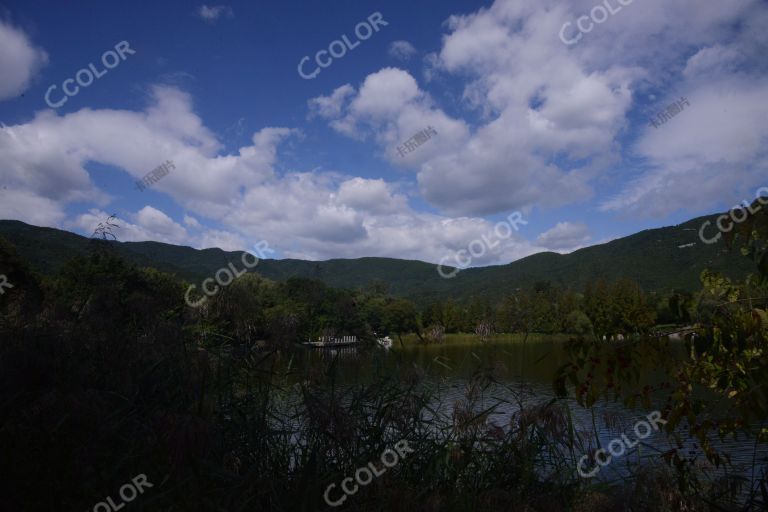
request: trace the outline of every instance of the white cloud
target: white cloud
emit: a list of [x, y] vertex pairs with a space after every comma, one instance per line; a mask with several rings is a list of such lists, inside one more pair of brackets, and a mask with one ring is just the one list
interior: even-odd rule
[[[247, 244], [240, 235], [227, 231], [212, 229], [207, 229], [200, 225], [189, 227], [195, 231], [190, 231], [174, 221], [165, 213], [151, 206], [145, 206], [137, 212], [118, 216], [111, 222], [118, 225], [110, 230], [120, 242], [155, 241], [177, 245], [188, 245], [199, 249], [212, 248], [219, 248], [226, 251], [247, 250]], [[63, 225], [68, 229], [77, 229], [90, 237], [99, 224], [104, 224], [111, 214], [99, 209], [91, 209], [86, 213], [78, 215]]]
[[548, 249], [560, 252], [571, 252], [577, 249], [585, 246], [590, 242], [591, 238], [588, 227], [582, 223], [560, 222], [552, 228], [539, 235], [536, 240], [537, 244]]
[[0, 19], [0, 101], [17, 96], [25, 91], [37, 73], [48, 61], [48, 57], [45, 51], [33, 45], [27, 34]]
[[213, 23], [222, 17], [227, 17], [232, 18], [234, 15], [234, 11], [230, 6], [220, 5], [211, 6], [201, 5], [198, 10], [197, 13], [200, 18], [207, 22]]
[[30, 190], [18, 187], [4, 187], [0, 188], [0, 219], [10, 219], [19, 220], [37, 226], [58, 226], [66, 216], [61, 204], [56, 200], [41, 196]]
[[403, 61], [407, 61], [417, 53], [416, 48], [412, 44], [407, 41], [403, 40], [396, 40], [391, 43], [388, 50], [388, 54], [395, 59]]
[[[602, 211], [616, 211], [637, 216], [662, 216], [678, 211], [702, 211], [725, 202], [731, 205], [753, 196], [751, 190], [764, 184], [768, 171], [768, 125], [764, 122], [768, 117], [768, 80], [754, 78], [750, 82], [732, 78], [717, 82], [704, 81], [686, 94], [690, 106], [658, 128], [647, 127], [634, 147], [636, 153], [648, 162], [648, 170], [627, 184], [621, 192], [601, 205]], [[659, 105], [669, 104], [680, 96], [671, 96]]]
[[162, 241], [167, 240], [177, 244], [183, 242], [187, 235], [186, 229], [172, 220], [169, 216], [157, 209], [150, 206], [146, 206], [136, 213], [136, 220], [141, 227], [159, 236]]
[[198, 220], [191, 216], [185, 214], [183, 219], [183, 223], [188, 227], [191, 229], [200, 229], [202, 226], [199, 222]]
[[683, 75], [688, 78], [709, 74], [721, 75], [725, 72], [735, 71], [744, 64], [744, 56], [737, 47], [717, 44], [713, 46], [704, 48], [688, 59], [686, 66], [683, 71]]
[[[175, 169], [152, 187], [153, 191], [166, 194], [185, 210], [181, 223], [157, 207], [147, 205], [134, 212], [119, 212], [117, 237], [124, 241], [153, 240], [202, 248], [216, 246], [228, 250], [244, 250], [263, 240], [284, 256], [320, 259], [376, 255], [436, 262], [493, 228], [487, 221], [476, 218], [450, 219], [444, 216], [414, 211], [397, 185], [384, 180], [347, 176], [336, 172], [293, 172], [283, 175], [275, 172], [279, 146], [286, 140], [302, 136], [298, 130], [269, 127], [253, 134], [250, 144], [231, 154], [221, 154], [221, 144], [194, 112], [190, 95], [171, 87], [154, 87], [150, 104], [142, 111], [85, 109], [64, 115], [46, 109], [24, 124], [0, 127], [0, 180], [7, 185], [0, 193], [11, 198], [0, 203], [0, 216], [28, 221], [35, 224], [76, 229], [88, 235], [109, 216], [106, 210], [112, 198], [93, 183], [90, 168], [96, 163], [117, 168], [138, 179], [165, 160], [174, 161]], [[502, 263], [538, 250], [520, 238], [481, 259], [476, 264]], [[69, 219], [63, 212], [79, 203], [96, 205], [87, 212]], [[386, 112], [390, 108], [360, 100], [359, 111]], [[431, 114], [448, 137], [452, 130], [439, 114]], [[400, 80], [408, 91], [407, 76]], [[119, 134], [132, 133], [130, 140]], [[410, 126], [421, 127], [415, 119]]]
[[310, 99], [308, 103], [310, 110], [310, 116], [315, 115], [325, 118], [333, 118], [338, 117], [342, 114], [342, 110], [348, 98], [356, 92], [350, 84], [346, 84], [335, 89], [330, 96], [322, 96]]
[[[358, 91], [351, 98], [349, 86], [344, 86], [344, 103], [332, 101], [340, 96], [338, 88], [331, 96], [312, 99], [312, 105], [341, 105], [340, 109], [315, 109], [318, 114], [329, 119], [331, 126], [341, 133], [357, 139], [371, 132], [392, 164], [416, 168], [421, 192], [427, 200], [451, 214], [486, 214], [526, 208], [543, 199], [552, 203], [563, 203], [588, 196], [589, 192], [577, 174], [565, 174], [526, 148], [525, 140], [539, 139], [536, 154], [551, 144], [551, 134], [546, 134], [547, 127], [531, 119], [540, 114], [522, 109], [514, 114], [510, 111], [472, 133], [466, 122], [450, 117], [440, 109], [434, 107], [431, 98], [419, 88], [414, 78], [404, 70], [386, 68], [367, 77]], [[438, 135], [403, 158], [395, 149], [427, 126], [432, 126]], [[579, 131], [574, 125], [573, 134], [560, 147], [576, 144], [597, 149], [600, 145], [605, 146], [600, 132]], [[531, 117], [529, 132], [525, 133], [515, 115]], [[596, 123], [602, 122], [600, 112], [596, 112]]]
[[407, 202], [404, 196], [392, 194], [391, 186], [381, 179], [374, 180], [359, 178], [354, 178], [341, 183], [336, 198], [337, 203], [359, 210], [375, 214], [393, 214], [407, 209]]
[[[175, 202], [185, 214], [179, 223], [163, 210], [148, 206], [126, 213], [128, 239], [154, 239], [203, 247], [212, 244], [232, 249], [265, 240], [284, 255], [317, 259], [376, 255], [438, 261], [492, 231], [493, 225], [479, 216], [577, 203], [609, 190], [602, 212], [665, 215], [678, 208], [701, 209], [722, 199], [727, 190], [739, 195], [733, 202], [752, 196], [734, 189], [748, 187], [767, 174], [768, 65], [760, 54], [768, 43], [766, 10], [755, 0], [724, 2], [648, 0], [633, 3], [569, 47], [559, 40], [560, 27], [596, 6], [594, 0], [524, 2], [497, 0], [490, 7], [448, 19], [440, 50], [427, 57], [429, 82], [425, 85], [404, 70], [388, 66], [309, 101], [309, 111], [346, 137], [374, 142], [379, 155], [392, 166], [414, 173], [417, 191], [374, 176], [354, 177], [369, 170], [345, 169], [341, 172], [321, 172], [314, 161], [281, 173], [281, 149], [304, 135], [297, 129], [267, 126], [254, 133], [244, 147], [228, 152], [195, 111], [190, 95], [174, 87], [153, 87], [150, 104], [142, 110], [86, 109], [64, 115], [46, 109], [21, 124], [0, 127], [0, 180], [3, 184], [0, 214], [44, 225], [70, 224], [65, 212], [84, 204], [95, 211], [76, 218], [77, 225], [90, 232], [113, 200], [91, 176], [101, 163], [138, 179], [167, 159], [177, 167], [152, 188]], [[548, 248], [565, 252], [590, 242], [590, 232], [584, 224], [561, 222], [532, 242], [515, 235], [473, 263], [502, 263]], [[645, 106], [637, 100], [655, 95], [658, 109], [685, 95], [692, 105], [658, 130], [645, 126]], [[430, 125], [438, 133], [402, 158], [396, 148]], [[211, 21], [233, 13], [222, 6], [202, 7], [199, 16]], [[438, 214], [412, 208], [423, 198]], [[455, 96], [456, 104], [441, 105]]]
[[197, 237], [196, 247], [201, 248], [219, 248], [226, 251], [241, 251], [248, 250], [249, 246], [242, 236], [236, 233], [220, 230], [206, 230]]
[[[320, 113], [337, 132], [356, 138], [373, 137], [391, 164], [415, 170], [421, 193], [429, 203], [450, 215], [483, 215], [541, 206], [558, 207], [591, 199], [595, 183], [603, 183], [633, 156], [638, 163], [631, 182], [622, 193], [604, 202], [602, 210], [668, 214], [679, 204], [692, 210], [716, 203], [728, 176], [715, 175], [715, 168], [738, 167], [733, 179], [748, 175], [751, 184], [763, 168], [766, 124], [756, 125], [764, 113], [767, 65], [763, 55], [768, 36], [762, 28], [768, 20], [768, 10], [756, 0], [702, 4], [696, 0], [633, 2], [585, 35], [576, 46], [564, 45], [559, 36], [563, 23], [572, 22], [595, 6], [594, 0], [525, 2], [500, 0], [471, 14], [449, 17], [441, 51], [429, 58], [428, 80], [433, 84], [437, 75], [449, 75], [464, 85], [464, 106], [479, 112], [479, 121], [469, 122], [441, 109], [407, 72], [389, 67], [367, 76], [358, 90], [345, 86], [341, 102], [338, 90], [329, 97], [318, 98], [335, 106]], [[667, 103], [684, 95], [703, 106], [697, 115], [694, 107], [655, 134], [639, 128], [641, 139], [633, 146], [625, 146], [623, 139], [631, 129], [637, 132], [638, 94], [656, 88]], [[394, 148], [430, 123], [440, 135], [401, 159]], [[690, 201], [694, 188], [703, 178], [704, 195]]]
[[[144, 241], [149, 240], [173, 244], [183, 244], [186, 240], [186, 229], [172, 221], [166, 214], [154, 208], [147, 206], [126, 219], [119, 215], [111, 222], [118, 225], [110, 230], [119, 241]], [[78, 229], [90, 236], [100, 223], [104, 224], [111, 214], [99, 209], [90, 209], [87, 213], [81, 214], [66, 222], [64, 226], [70, 229]]]
[[367, 77], [350, 106], [351, 114], [358, 117], [367, 116], [374, 119], [391, 117], [399, 114], [402, 109], [420, 98], [422, 94], [415, 80], [406, 72], [396, 68], [385, 68], [380, 71]]
[[[674, 87], [670, 86], [648, 117], [684, 96], [691, 105], [658, 128], [645, 127], [628, 153], [643, 160], [645, 171], [627, 182], [621, 191], [600, 205], [602, 210], [621, 212], [628, 215], [660, 217], [678, 211], [701, 213], [732, 205], [751, 197], [755, 188], [764, 185], [768, 170], [768, 112], [768, 64], [763, 57], [768, 38], [764, 29], [768, 19], [768, 9], [750, 1], [710, 5], [692, 23], [704, 25], [706, 36], [687, 54]], [[741, 28], [738, 32], [724, 33], [725, 27], [737, 25]], [[703, 38], [690, 33], [691, 38]]]

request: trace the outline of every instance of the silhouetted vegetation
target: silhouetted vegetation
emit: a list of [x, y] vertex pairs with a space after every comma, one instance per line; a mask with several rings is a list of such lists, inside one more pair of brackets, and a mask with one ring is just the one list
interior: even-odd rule
[[[738, 283], [711, 272], [702, 273], [704, 290], [648, 294], [634, 279], [597, 280], [582, 289], [564, 287], [548, 280], [506, 290], [503, 299], [433, 300], [419, 310], [413, 302], [389, 295], [381, 282], [354, 290], [335, 289], [316, 279], [269, 280], [253, 272], [240, 277], [197, 309], [184, 303], [185, 284], [172, 275], [125, 261], [112, 241], [92, 240], [86, 253], [71, 258], [52, 276], [37, 275], [5, 240], [0, 239], [0, 265], [14, 287], [0, 297], [0, 430], [6, 487], [3, 504], [10, 510], [89, 509], [136, 474], [146, 473], [155, 487], [130, 505], [130, 510], [324, 510], [323, 490], [373, 460], [403, 438], [417, 451], [343, 504], [340, 510], [749, 510], [762, 510], [766, 502], [765, 473], [708, 480], [700, 472], [698, 462], [680, 449], [670, 451], [621, 482], [594, 484], [575, 475], [576, 460], [590, 449], [572, 422], [568, 397], [589, 408], [601, 397], [648, 410], [654, 395], [668, 397], [663, 411], [672, 440], [690, 432], [711, 464], [727, 464], [727, 455], [714, 448], [712, 436], [746, 436], [757, 445], [766, 442], [768, 371], [765, 348], [768, 325], [764, 218], [746, 222], [738, 240], [758, 267], [758, 275]], [[568, 348], [571, 359], [554, 379], [562, 400], [540, 402], [521, 385], [503, 384], [497, 363], [477, 357], [477, 369], [460, 400], [441, 404], [441, 379], [432, 378], [432, 369], [403, 364], [391, 373], [374, 366], [369, 384], [340, 386], [337, 361], [306, 367], [293, 363], [297, 342], [325, 334], [354, 334], [369, 342], [375, 335], [416, 333], [422, 343], [440, 343], [446, 333], [475, 333], [479, 343], [500, 332], [574, 334]], [[669, 340], [652, 335], [658, 321], [690, 326], [684, 361], [668, 357]], [[653, 383], [642, 368], [664, 369], [672, 378]], [[516, 411], [501, 425], [493, 412], [510, 403]]]

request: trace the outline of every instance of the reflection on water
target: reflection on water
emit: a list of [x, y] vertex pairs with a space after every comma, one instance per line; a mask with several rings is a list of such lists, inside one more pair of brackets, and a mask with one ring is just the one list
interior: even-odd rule
[[[522, 406], [542, 403], [555, 398], [552, 383], [556, 371], [566, 360], [562, 337], [552, 337], [521, 343], [502, 338], [482, 344], [473, 335], [465, 338], [452, 337], [449, 343], [438, 345], [402, 344], [396, 341], [389, 351], [376, 347], [346, 347], [338, 349], [305, 349], [297, 354], [298, 366], [304, 370], [336, 360], [340, 386], [351, 386], [369, 383], [379, 376], [384, 376], [415, 367], [423, 369], [427, 380], [434, 384], [436, 394], [434, 407], [444, 414], [450, 414], [456, 403], [465, 400], [473, 375], [482, 370], [496, 382], [482, 393], [477, 402], [478, 407], [497, 405], [489, 420], [506, 431]], [[661, 409], [662, 399], [649, 410], [629, 410], [619, 403], [599, 401], [590, 409], [584, 409], [571, 400], [562, 402], [569, 408], [573, 423], [586, 441], [585, 450], [596, 449], [625, 434], [631, 438], [634, 425], [656, 409]], [[664, 433], [655, 433], [601, 470], [598, 478], [609, 479], [616, 478], [641, 459], [654, 457], [675, 447]], [[768, 456], [768, 447], [763, 446], [756, 455], [754, 443], [744, 440], [713, 440], [714, 444], [726, 450], [730, 454], [735, 470], [748, 475], [754, 465], [764, 467]], [[697, 446], [684, 432], [680, 433], [685, 453], [706, 461]], [[683, 357], [682, 343], [676, 354], [672, 352], [671, 357]]]

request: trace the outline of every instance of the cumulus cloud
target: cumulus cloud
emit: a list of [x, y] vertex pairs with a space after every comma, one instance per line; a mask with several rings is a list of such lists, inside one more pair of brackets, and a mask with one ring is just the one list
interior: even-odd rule
[[219, 248], [226, 251], [240, 251], [249, 250], [250, 244], [239, 234], [230, 231], [210, 229], [206, 229], [195, 237], [193, 245], [200, 248]]
[[391, 43], [388, 49], [388, 54], [392, 57], [398, 60], [407, 61], [417, 53], [416, 48], [412, 44], [407, 41], [403, 40], [396, 40]]
[[[440, 49], [427, 57], [430, 80], [425, 84], [401, 68], [385, 67], [309, 100], [309, 116], [323, 120], [341, 136], [372, 144], [383, 161], [407, 174], [406, 187], [354, 168], [321, 173], [315, 161], [283, 173], [282, 149], [304, 135], [293, 127], [264, 126], [241, 147], [229, 152], [195, 111], [191, 95], [173, 86], [154, 86], [149, 104], [140, 110], [86, 109], [63, 115], [47, 109], [14, 126], [0, 125], [0, 215], [44, 225], [92, 225], [113, 200], [91, 177], [103, 165], [138, 179], [167, 159], [177, 168], [152, 188], [179, 205], [184, 219], [177, 221], [165, 210], [148, 205], [124, 214], [128, 239], [154, 239], [203, 247], [213, 243], [232, 250], [264, 240], [285, 256], [318, 259], [377, 255], [440, 262], [494, 229], [485, 216], [567, 206], [602, 196], [598, 206], [605, 215], [667, 215], [679, 208], [703, 209], [723, 199], [724, 190], [738, 195], [731, 204], [750, 196], [736, 189], [750, 186], [766, 176], [768, 63], [761, 56], [768, 41], [766, 9], [756, 0], [717, 2], [649, 0], [631, 3], [569, 47], [558, 38], [562, 25], [591, 10], [594, 0], [524, 2], [497, 0], [490, 6], [447, 19]], [[590, 230], [582, 223], [561, 222], [531, 242], [516, 234], [472, 262], [479, 265], [506, 262], [542, 250], [568, 251], [591, 242]], [[691, 105], [658, 130], [646, 125], [649, 116], [684, 95]], [[397, 148], [429, 126], [437, 133], [403, 157]], [[209, 22], [233, 14], [225, 6], [202, 7], [198, 14]], [[94, 210], [71, 221], [65, 213], [84, 204]]]
[[[349, 84], [339, 87], [327, 96], [321, 96], [310, 100], [310, 107], [314, 114], [325, 118], [336, 131], [353, 138], [373, 137], [393, 164], [418, 167], [419, 163], [427, 161], [430, 155], [435, 155], [448, 150], [452, 146], [465, 144], [469, 136], [467, 124], [463, 120], [452, 119], [441, 110], [433, 107], [431, 98], [418, 85], [415, 79], [406, 71], [396, 68], [385, 68], [368, 76], [357, 90]], [[403, 159], [396, 150], [397, 146], [431, 125], [439, 135], [418, 150], [410, 153]]]
[[[723, 202], [735, 204], [752, 195], [750, 191], [763, 184], [768, 173], [768, 127], [764, 121], [768, 116], [768, 79], [745, 82], [738, 79], [729, 79], [716, 83], [706, 83], [690, 91], [686, 97], [691, 105], [657, 129], [648, 126], [633, 148], [648, 164], [648, 170], [628, 183], [621, 192], [601, 205], [602, 211], [616, 211], [637, 216], [662, 216], [681, 210], [703, 211]], [[670, 96], [662, 105], [676, 99]]]
[[591, 239], [589, 229], [586, 224], [581, 223], [559, 222], [552, 228], [539, 235], [536, 239], [536, 243], [541, 246], [554, 251], [563, 252], [571, 252], [588, 244]]
[[[228, 251], [248, 250], [248, 246], [245, 240], [239, 234], [229, 231], [206, 228], [200, 224], [187, 224], [187, 228], [174, 221], [165, 213], [160, 210], [150, 206], [146, 206], [135, 212], [127, 212], [116, 216], [111, 223], [118, 225], [110, 230], [120, 242], [156, 241], [176, 245], [186, 245], [201, 249], [210, 248], [218, 248]], [[103, 224], [112, 215], [102, 210], [94, 208], [85, 213], [77, 215], [65, 222], [63, 227], [80, 231], [87, 235], [92, 234], [99, 224]], [[185, 215], [185, 221], [190, 218]]]
[[220, 5], [211, 6], [201, 5], [198, 10], [197, 13], [200, 18], [207, 22], [212, 23], [223, 17], [227, 17], [232, 18], [234, 15], [234, 11], [230, 6]]
[[[636, 165], [621, 193], [603, 202], [601, 211], [667, 215], [680, 204], [693, 211], [716, 203], [726, 180], [745, 177], [752, 184], [763, 169], [766, 125], [757, 126], [757, 118], [764, 118], [767, 64], [762, 56], [768, 36], [759, 27], [768, 21], [767, 10], [756, 0], [702, 5], [695, 0], [634, 2], [596, 26], [575, 45], [564, 45], [559, 36], [562, 25], [592, 11], [594, 0], [525, 2], [497, 0], [490, 6], [469, 14], [450, 16], [441, 50], [430, 57], [428, 79], [443, 74], [463, 83], [463, 106], [478, 112], [478, 121], [446, 113], [407, 71], [387, 67], [366, 77], [358, 88], [347, 86], [317, 100], [317, 104], [332, 104], [334, 108], [315, 109], [337, 132], [353, 138], [373, 138], [391, 164], [414, 169], [422, 197], [448, 215], [485, 215], [538, 206], [559, 207], [592, 199], [595, 185], [609, 179], [630, 160]], [[700, 105], [654, 134], [642, 126], [647, 107], [638, 101], [642, 93], [658, 96], [660, 108], [683, 95]], [[394, 148], [429, 123], [440, 135], [402, 159]], [[641, 136], [634, 144], [625, 142], [630, 129]], [[694, 188], [684, 183], [707, 181], [692, 199]], [[714, 174], [725, 167], [738, 169], [729, 175]]]
[[0, 101], [17, 96], [25, 91], [36, 74], [48, 61], [47, 53], [43, 50], [34, 46], [30, 40], [29, 36], [21, 30], [14, 27], [0, 19]]
[[702, 49], [688, 59], [686, 66], [683, 70], [683, 74], [686, 78], [690, 78], [707, 74], [721, 75], [726, 72], [736, 71], [741, 66], [743, 66], [745, 56], [736, 46], [725, 46], [718, 44]]
[[65, 217], [64, 209], [58, 201], [41, 196], [32, 191], [19, 187], [9, 187], [5, 186], [0, 189], [0, 219], [10, 219], [19, 220], [37, 226], [58, 226]]
[[[150, 206], [146, 206], [128, 218], [124, 218], [118, 215], [112, 222], [118, 225], [110, 230], [119, 241], [143, 241], [150, 240], [173, 244], [183, 244], [187, 239], [187, 233], [185, 228], [176, 223], [164, 213]], [[76, 216], [64, 225], [70, 229], [77, 229], [91, 235], [100, 223], [104, 224], [111, 214], [99, 209], [91, 209], [86, 213]]]
[[[453, 118], [435, 106], [431, 98], [405, 70], [386, 68], [368, 76], [357, 91], [346, 84], [329, 95], [316, 98], [310, 102], [316, 114], [328, 119], [335, 130], [350, 137], [359, 138], [369, 135], [374, 137], [392, 164], [415, 168], [421, 192], [428, 201], [452, 215], [481, 215], [526, 208], [541, 200], [555, 204], [561, 204], [588, 196], [589, 191], [577, 173], [566, 173], [549, 164], [537, 153], [552, 141], [544, 135], [548, 128], [538, 113], [521, 110], [516, 113], [531, 120], [526, 134], [510, 111], [472, 133], [470, 127], [464, 120]], [[404, 157], [397, 152], [397, 147], [428, 126], [434, 127], [437, 136]], [[580, 136], [595, 147], [603, 144], [598, 134]], [[534, 153], [526, 147], [526, 140], [540, 139], [539, 146]]]
[[354, 178], [341, 183], [335, 199], [338, 203], [355, 209], [369, 212], [375, 214], [393, 214], [407, 209], [407, 201], [404, 196], [393, 194], [392, 187], [382, 179], [375, 180], [359, 178]]
[[[62, 115], [50, 110], [42, 111], [26, 123], [0, 127], [0, 179], [4, 184], [0, 216], [24, 220], [33, 224], [76, 229], [88, 235], [110, 215], [105, 210], [113, 198], [93, 183], [92, 164], [116, 168], [137, 180], [164, 160], [173, 160], [176, 169], [153, 186], [153, 191], [167, 195], [186, 211], [179, 222], [157, 206], [146, 205], [136, 210], [119, 213], [117, 236], [122, 241], [153, 240], [202, 248], [215, 246], [227, 250], [244, 250], [263, 240], [283, 256], [316, 259], [340, 257], [384, 256], [438, 262], [442, 257], [465, 246], [493, 227], [485, 219], [466, 217], [458, 219], [414, 210], [398, 185], [381, 179], [354, 177], [337, 172], [297, 171], [285, 174], [275, 172], [281, 143], [302, 136], [298, 130], [279, 127], [265, 127], [252, 135], [250, 144], [230, 154], [223, 154], [221, 144], [194, 111], [191, 96], [175, 88], [163, 86], [153, 88], [150, 102], [143, 111], [86, 109]], [[521, 239], [478, 260], [477, 264], [502, 263], [538, 250]], [[388, 112], [392, 107], [364, 100], [358, 101], [358, 112]], [[64, 212], [80, 203], [95, 205], [86, 212], [70, 218]], [[413, 88], [398, 101], [408, 101], [417, 90]], [[131, 140], [118, 135], [131, 132]]]
[[[483, 215], [528, 208], [536, 204], [558, 206], [590, 198], [592, 192], [588, 182], [590, 170], [578, 168], [589, 158], [611, 159], [615, 134], [624, 127], [631, 102], [630, 84], [638, 72], [623, 66], [608, 70], [593, 70], [568, 54], [561, 41], [549, 37], [565, 14], [562, 6], [550, 10], [516, 7], [511, 2], [501, 1], [472, 15], [453, 17], [448, 24], [450, 31], [434, 64], [437, 69], [469, 79], [463, 94], [468, 107], [480, 109], [487, 121], [474, 126], [436, 106], [432, 99], [407, 72], [389, 67], [368, 76], [352, 98], [343, 106], [341, 115], [329, 116], [330, 125], [344, 135], [358, 135], [369, 128], [391, 162], [415, 169], [421, 193], [430, 203], [451, 215]], [[400, 160], [394, 147], [428, 124], [436, 128], [438, 138]], [[552, 154], [561, 155], [562, 165], [553, 165]]]
[[335, 89], [331, 95], [327, 96], [322, 96], [310, 99], [308, 103], [310, 111], [310, 116], [317, 115], [324, 118], [335, 118], [340, 116], [348, 98], [355, 93], [355, 89], [350, 84], [346, 84]]

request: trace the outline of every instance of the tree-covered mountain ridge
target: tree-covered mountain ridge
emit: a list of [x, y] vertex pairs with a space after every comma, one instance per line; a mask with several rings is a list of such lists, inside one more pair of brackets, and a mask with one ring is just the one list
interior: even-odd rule
[[[435, 264], [419, 261], [377, 257], [315, 261], [291, 259], [263, 259], [252, 270], [269, 279], [280, 281], [293, 277], [315, 278], [332, 287], [354, 289], [383, 283], [393, 295], [411, 298], [420, 302], [450, 298], [461, 301], [474, 297], [499, 298], [518, 288], [524, 288], [543, 281], [578, 290], [601, 279], [610, 281], [625, 277], [635, 280], [648, 292], [699, 289], [701, 272], [706, 268], [718, 271], [729, 277], [739, 279], [754, 270], [747, 259], [730, 257], [722, 243], [706, 244], [699, 239], [699, 229], [704, 222], [716, 218], [706, 215], [675, 226], [650, 229], [605, 243], [580, 249], [568, 254], [542, 252], [502, 265], [464, 269], [449, 279], [440, 276]], [[114, 250], [127, 261], [173, 274], [190, 282], [199, 282], [230, 263], [241, 264], [241, 251], [225, 251], [215, 248], [201, 250], [159, 242], [125, 242], [113, 241]], [[20, 255], [37, 271], [44, 274], [54, 274], [72, 257], [87, 254], [89, 238], [62, 230], [35, 226], [14, 220], [0, 220], [0, 235], [16, 246]], [[445, 266], [442, 273], [451, 272]]]

